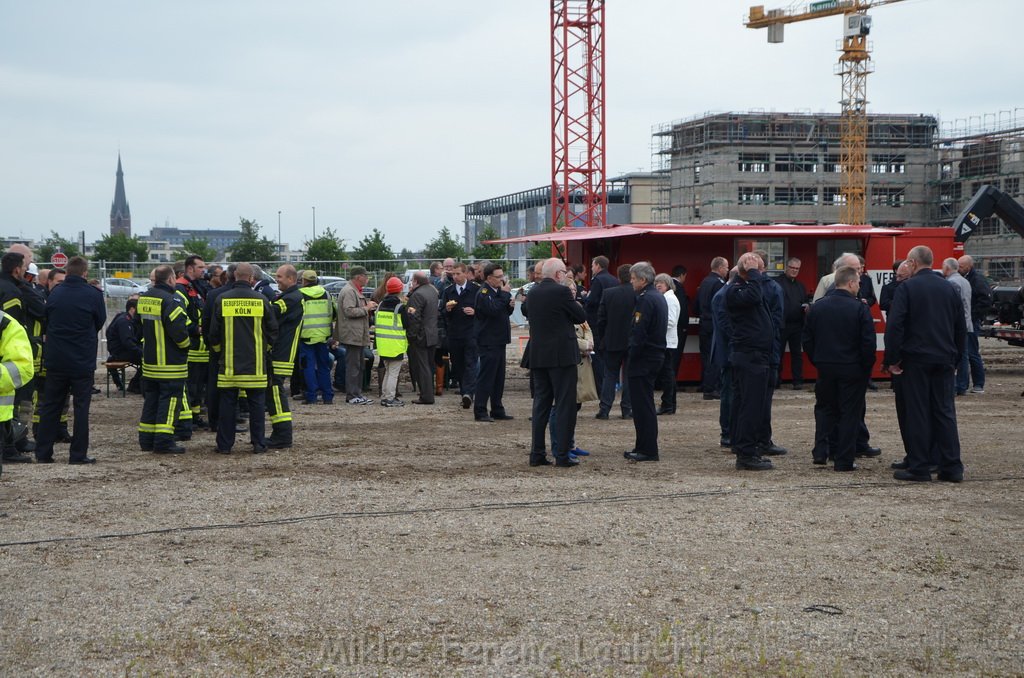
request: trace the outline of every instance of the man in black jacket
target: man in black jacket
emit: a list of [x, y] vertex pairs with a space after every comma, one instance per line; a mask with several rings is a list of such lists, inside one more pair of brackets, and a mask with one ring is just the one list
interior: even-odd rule
[[900, 428], [907, 448], [905, 464], [894, 473], [895, 479], [913, 481], [931, 481], [930, 467], [937, 464], [939, 481], [961, 482], [963, 474], [954, 402], [954, 373], [964, 349], [967, 332], [963, 308], [958, 290], [932, 269], [933, 253], [927, 246], [916, 246], [907, 254], [912, 276], [897, 289], [885, 330], [885, 367], [900, 378], [904, 393], [904, 425]]
[[65, 281], [53, 290], [46, 305], [47, 338], [44, 347], [43, 361], [47, 371], [46, 386], [40, 413], [39, 433], [35, 453], [38, 462], [49, 463], [53, 461], [53, 446], [63, 403], [70, 392], [73, 398], [74, 423], [69, 459], [69, 464], [91, 464], [96, 460], [87, 456], [89, 440], [89, 411], [93, 385], [98, 345], [98, 334], [107, 319], [102, 292], [87, 283], [88, 261], [78, 255], [68, 261]]
[[718, 391], [720, 375], [711, 365], [710, 355], [712, 346], [714, 329], [712, 303], [713, 297], [725, 284], [729, 268], [728, 260], [723, 257], [716, 257], [711, 261], [709, 273], [701, 283], [698, 289], [694, 310], [700, 320], [699, 329], [699, 345], [701, 360], [701, 389], [706, 400], [711, 400], [720, 398]]
[[[139, 367], [128, 386], [126, 390], [136, 393], [141, 393], [139, 382], [141, 371], [142, 352], [141, 339], [141, 326], [137, 317], [137, 299], [127, 299], [125, 306], [125, 311], [118, 313], [111, 321], [106, 330], [108, 360], [115, 361], [127, 361]], [[121, 380], [121, 371], [116, 369], [107, 370], [119, 391], [125, 388]]]
[[[786, 262], [785, 275], [776, 279], [783, 292], [784, 310], [784, 322], [782, 330], [781, 343], [783, 352], [788, 345], [791, 357], [792, 386], [794, 390], [801, 390], [803, 386], [803, 348], [801, 336], [804, 327], [805, 313], [808, 306], [808, 296], [805, 286], [797, 277], [801, 268], [801, 260], [793, 257]], [[781, 371], [778, 382], [781, 383]]]
[[[842, 267], [836, 271], [835, 287], [813, 306], [803, 331], [803, 340], [810, 359], [819, 372], [815, 388], [815, 444], [812, 452], [814, 464], [825, 465], [831, 451], [835, 471], [853, 471], [859, 425], [862, 419], [868, 377], [876, 359], [876, 342], [871, 314], [867, 306], [858, 300], [859, 274], [853, 267]], [[829, 439], [835, 429], [835, 448], [830, 448]]]
[[628, 460], [639, 462], [659, 460], [657, 415], [654, 403], [654, 381], [664, 362], [668, 321], [667, 303], [663, 294], [654, 287], [655, 271], [649, 262], [640, 262], [630, 267], [630, 282], [637, 293], [630, 336], [626, 370], [632, 399], [635, 436], [635, 447], [623, 455]]
[[480, 357], [480, 363], [474, 401], [474, 417], [476, 421], [485, 422], [514, 419], [506, 412], [502, 401], [505, 381], [507, 345], [511, 342], [511, 331], [509, 319], [514, 310], [514, 301], [511, 296], [511, 289], [506, 280], [502, 268], [493, 262], [483, 265], [484, 282], [477, 295], [475, 306], [476, 330]]
[[480, 288], [476, 283], [468, 279], [467, 264], [461, 262], [453, 264], [453, 284], [446, 287], [441, 297], [442, 318], [445, 326], [451, 363], [451, 379], [459, 384], [462, 408], [469, 409], [472, 405], [472, 399], [476, 385], [478, 356], [477, 341], [474, 331], [474, 320], [476, 296]]
[[[586, 320], [593, 333], [595, 347], [600, 346], [601, 342], [598, 326], [599, 309], [605, 291], [615, 287], [618, 283], [615, 277], [608, 271], [609, 261], [606, 256], [598, 256], [593, 258], [591, 266], [591, 278], [589, 291], [583, 302], [586, 313]], [[604, 357], [602, 352], [599, 348], [594, 354], [593, 365], [598, 393], [601, 389], [604, 373]]]
[[608, 419], [615, 397], [616, 386], [621, 380], [621, 415], [623, 419], [632, 418], [632, 405], [628, 379], [619, 377], [621, 370], [627, 366], [626, 360], [629, 343], [629, 337], [635, 304], [636, 294], [630, 281], [630, 263], [618, 266], [617, 274], [620, 284], [616, 287], [605, 290], [599, 310], [598, 327], [602, 341], [601, 345], [595, 344], [605, 355], [604, 368], [605, 372], [600, 391], [600, 404], [596, 419]]
[[419, 397], [412, 403], [426, 405], [435, 403], [435, 350], [439, 343], [438, 320], [438, 289], [423, 272], [413, 274], [412, 286], [406, 306], [410, 324], [405, 327], [408, 340], [408, 350], [410, 371], [419, 390]]
[[571, 467], [577, 465], [578, 461], [569, 457], [569, 445], [574, 436], [577, 416], [576, 407], [577, 372], [580, 356], [574, 325], [587, 321], [585, 311], [574, 298], [570, 289], [563, 284], [566, 274], [566, 266], [559, 258], [551, 258], [541, 263], [542, 280], [533, 287], [523, 305], [523, 312], [530, 320], [529, 364], [534, 383], [534, 395], [532, 413], [532, 442], [529, 462], [530, 466], [550, 465], [546, 455], [546, 428], [554, 405], [557, 449], [552, 450], [556, 467]]

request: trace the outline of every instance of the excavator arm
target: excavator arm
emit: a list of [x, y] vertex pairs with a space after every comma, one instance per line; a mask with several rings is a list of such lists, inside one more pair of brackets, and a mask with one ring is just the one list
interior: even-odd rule
[[1008, 195], [988, 184], [981, 186], [954, 222], [955, 233], [954, 237], [957, 242], [966, 242], [984, 219], [988, 218], [994, 215], [1002, 219], [1006, 225], [1024, 238], [1024, 207]]

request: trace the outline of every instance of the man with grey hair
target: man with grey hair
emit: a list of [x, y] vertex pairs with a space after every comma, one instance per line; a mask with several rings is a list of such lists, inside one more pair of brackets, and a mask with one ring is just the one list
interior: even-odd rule
[[630, 335], [627, 362], [627, 373], [632, 401], [633, 419], [635, 431], [635, 444], [633, 449], [624, 453], [626, 460], [641, 462], [659, 460], [657, 416], [654, 401], [654, 383], [665, 357], [668, 314], [666, 298], [654, 287], [655, 271], [649, 262], [639, 262], [630, 267], [630, 281], [637, 295], [634, 308], [632, 329]]
[[812, 300], [816, 302], [823, 297], [830, 287], [834, 285], [835, 272], [840, 268], [845, 266], [849, 266], [859, 270], [860, 266], [860, 261], [858, 255], [851, 253], [842, 253], [833, 263], [832, 272], [822, 277], [817, 286]]
[[717, 256], [710, 261], [710, 271], [699, 285], [693, 311], [699, 318], [699, 346], [701, 361], [701, 388], [704, 400], [715, 400], [720, 398], [720, 372], [711, 366], [710, 354], [712, 349], [714, 328], [712, 300], [715, 295], [726, 283], [726, 277], [729, 271], [729, 262], [725, 257]]
[[411, 289], [406, 306], [409, 322], [406, 328], [410, 371], [419, 390], [419, 397], [411, 402], [415, 404], [435, 404], [434, 375], [434, 354], [439, 341], [438, 332], [438, 293], [437, 288], [425, 273], [417, 272], [413, 276]]
[[985, 373], [983, 361], [980, 354], [979, 337], [981, 325], [986, 315], [992, 308], [992, 293], [989, 284], [975, 268], [973, 258], [967, 254], [958, 258], [958, 271], [968, 282], [971, 286], [972, 293], [970, 310], [972, 321], [967, 330], [967, 349], [971, 375], [974, 386], [971, 390], [972, 393], [984, 393]]
[[931, 466], [938, 466], [938, 480], [957, 483], [964, 479], [954, 404], [954, 373], [965, 347], [966, 327], [963, 309], [958, 292], [932, 270], [933, 254], [927, 246], [916, 246], [907, 254], [912, 276], [897, 288], [886, 324], [884, 366], [901, 380], [901, 388], [904, 392], [904, 421], [901, 429], [907, 452], [905, 461], [898, 464], [893, 478], [910, 481], [931, 481]]
[[377, 309], [377, 303], [371, 300], [367, 300], [362, 291], [368, 280], [367, 270], [362, 266], [356, 265], [349, 268], [349, 284], [342, 288], [338, 297], [338, 318], [335, 328], [335, 339], [346, 348], [346, 365], [345, 380], [346, 400], [348, 404], [368, 405], [374, 402], [362, 395], [362, 390], [364, 366], [363, 349], [370, 345], [369, 328], [369, 313]]
[[[965, 326], [972, 329], [971, 306], [972, 291], [970, 283], [959, 273], [957, 259], [951, 257], [943, 260], [942, 272], [944, 276], [957, 290], [964, 308]], [[956, 379], [956, 395], [961, 396], [967, 393], [970, 380], [970, 366], [968, 351], [964, 351], [957, 368]]]

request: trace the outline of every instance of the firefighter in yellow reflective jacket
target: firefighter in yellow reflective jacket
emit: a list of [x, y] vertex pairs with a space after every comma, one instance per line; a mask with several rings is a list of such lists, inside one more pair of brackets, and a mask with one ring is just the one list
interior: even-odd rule
[[[25, 437], [26, 428], [13, 420], [16, 390], [31, 380], [34, 374], [32, 346], [23, 327], [10, 316], [0, 311], [0, 427], [2, 427], [4, 442], [13, 445], [17, 439]], [[2, 462], [0, 462], [0, 472], [2, 472]]]
[[220, 390], [219, 419], [216, 438], [217, 453], [230, 454], [235, 438], [235, 413], [240, 390], [244, 390], [249, 409], [250, 439], [254, 453], [266, 452], [265, 425], [265, 398], [269, 380], [270, 352], [277, 337], [278, 327], [276, 316], [267, 298], [251, 288], [253, 269], [249, 263], [238, 263], [235, 272], [235, 281], [229, 290], [217, 298], [211, 318], [210, 338], [212, 349], [220, 352], [220, 368], [217, 385]]
[[180, 438], [186, 439], [191, 438], [192, 427], [205, 427], [206, 423], [201, 416], [201, 406], [204, 401], [209, 361], [209, 352], [201, 333], [201, 322], [205, 288], [200, 285], [205, 271], [206, 265], [202, 258], [196, 255], [191, 255], [184, 260], [182, 273], [175, 282], [175, 293], [181, 301], [189, 320], [190, 349], [188, 355], [188, 374], [186, 383], [187, 415], [183, 414], [181, 418], [188, 426], [178, 425], [176, 432]]
[[283, 385], [284, 378], [292, 374], [299, 341], [303, 315], [303, 297], [297, 285], [297, 272], [293, 265], [285, 264], [278, 268], [275, 275], [279, 288], [279, 296], [272, 304], [278, 323], [278, 335], [272, 351], [272, 369], [271, 383], [267, 391], [267, 408], [271, 423], [272, 433], [267, 442], [267, 447], [273, 449], [283, 449], [292, 447], [292, 415]]
[[336, 307], [326, 290], [318, 284], [318, 277], [314, 270], [305, 270], [302, 274], [302, 288], [303, 319], [300, 334], [299, 354], [303, 365], [306, 405], [316, 404], [318, 390], [322, 395], [324, 404], [332, 404], [334, 396], [330, 372], [330, 356], [328, 345], [332, 335], [332, 327], [337, 315]]
[[387, 295], [383, 298], [376, 312], [375, 321], [375, 340], [378, 354], [385, 366], [385, 372], [383, 380], [381, 405], [387, 407], [399, 407], [405, 403], [396, 397], [397, 384], [404, 354], [408, 349], [408, 342], [405, 327], [407, 312], [398, 295], [402, 292], [403, 285], [399, 277], [391, 277], [386, 284]]
[[188, 318], [174, 292], [174, 271], [170, 266], [162, 265], [154, 270], [154, 285], [139, 297], [137, 308], [143, 331], [142, 386], [144, 401], [139, 427], [139, 442], [141, 450], [159, 453], [182, 453], [186, 450], [174, 441], [176, 417], [180, 416], [188, 372], [187, 359], [191, 339], [188, 330]]

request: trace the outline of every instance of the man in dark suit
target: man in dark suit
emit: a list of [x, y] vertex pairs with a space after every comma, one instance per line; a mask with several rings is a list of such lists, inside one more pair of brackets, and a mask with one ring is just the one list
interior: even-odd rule
[[451, 366], [451, 379], [459, 385], [462, 407], [468, 410], [472, 405], [472, 397], [476, 388], [478, 353], [474, 326], [475, 302], [480, 286], [468, 278], [467, 265], [460, 262], [454, 264], [452, 272], [453, 284], [446, 287], [441, 297], [442, 318], [446, 329]]
[[959, 292], [938, 273], [932, 270], [933, 254], [927, 246], [912, 248], [907, 258], [912, 275], [897, 288], [886, 324], [884, 366], [901, 380], [900, 388], [904, 390], [904, 426], [901, 431], [907, 448], [905, 468], [896, 469], [895, 479], [913, 481], [931, 481], [930, 467], [937, 464], [939, 481], [962, 482], [963, 470], [954, 404], [954, 373], [966, 345], [967, 329]]
[[[797, 278], [801, 268], [801, 260], [792, 256], [786, 263], [785, 274], [776, 280], [783, 292], [784, 310], [784, 320], [781, 339], [783, 352], [788, 345], [791, 357], [792, 388], [800, 391], [803, 387], [803, 356], [802, 335], [809, 298], [805, 285]], [[781, 373], [778, 380], [781, 385]]]
[[[858, 271], [850, 266], [836, 270], [834, 288], [815, 304], [806, 320], [802, 339], [809, 358], [818, 370], [818, 378], [815, 388], [815, 445], [812, 452], [814, 464], [825, 465], [831, 451], [835, 471], [854, 471], [858, 431], [862, 418], [868, 378], [876, 357], [876, 341], [870, 310], [856, 298], [860, 283]], [[835, 432], [835, 447], [830, 446], [829, 438]]]
[[511, 331], [509, 317], [514, 311], [514, 301], [511, 296], [511, 289], [506, 280], [502, 269], [498, 264], [488, 263], [483, 268], [484, 283], [477, 294], [475, 309], [477, 340], [480, 357], [480, 363], [474, 402], [474, 417], [476, 421], [486, 422], [514, 419], [505, 410], [502, 400], [505, 382], [506, 360], [506, 347], [511, 341]]
[[[609, 261], [606, 256], [598, 256], [592, 259], [590, 289], [583, 302], [586, 313], [586, 319], [594, 335], [594, 343], [595, 347], [600, 345], [600, 337], [598, 333], [598, 322], [599, 308], [605, 291], [615, 287], [618, 283], [615, 277], [608, 271]], [[593, 365], [598, 393], [601, 390], [604, 372], [604, 356], [600, 350], [596, 350], [593, 359]]]
[[434, 355], [438, 342], [438, 290], [425, 273], [420, 272], [414, 274], [406, 308], [410, 322], [406, 328], [410, 368], [419, 389], [419, 398], [411, 402], [415, 404], [434, 404]]
[[687, 275], [687, 267], [681, 264], [673, 267], [672, 274], [674, 293], [680, 305], [680, 312], [677, 326], [678, 344], [678, 349], [674, 355], [673, 374], [678, 375], [680, 366], [685, 350], [686, 337], [688, 333], [690, 312], [688, 296], [684, 286]]
[[[625, 367], [636, 294], [630, 281], [630, 264], [623, 264], [616, 269], [620, 285], [605, 290], [599, 310], [597, 331], [603, 339], [601, 345], [595, 344], [605, 355], [604, 368], [605, 372], [600, 391], [600, 404], [596, 419], [608, 419], [611, 408], [614, 402], [616, 385], [620, 380], [620, 370]], [[632, 406], [628, 379], [623, 378], [620, 405], [622, 418], [632, 418]]]
[[532, 443], [529, 462], [530, 466], [550, 465], [546, 455], [545, 435], [553, 404], [555, 409], [554, 424], [557, 449], [552, 450], [557, 467], [571, 467], [577, 465], [578, 461], [569, 457], [569, 443], [574, 437], [576, 421], [576, 395], [577, 373], [580, 357], [574, 325], [587, 321], [584, 309], [576, 302], [570, 289], [563, 284], [566, 274], [565, 264], [559, 258], [550, 258], [541, 265], [542, 280], [533, 287], [523, 305], [523, 312], [530, 320], [529, 364], [534, 383], [534, 394], [532, 416]]
[[694, 310], [696, 315], [700, 318], [699, 331], [699, 344], [702, 370], [701, 377], [701, 388], [706, 400], [718, 399], [720, 375], [711, 366], [710, 355], [714, 329], [712, 303], [713, 296], [725, 285], [725, 278], [729, 270], [728, 260], [723, 257], [714, 257], [710, 265], [711, 270], [699, 286]]
[[630, 336], [627, 363], [627, 375], [633, 401], [633, 417], [635, 433], [635, 447], [623, 455], [627, 460], [642, 462], [659, 460], [657, 413], [654, 404], [654, 381], [664, 362], [668, 321], [667, 303], [663, 294], [654, 287], [655, 271], [649, 262], [639, 262], [630, 268], [631, 284], [637, 293]]

